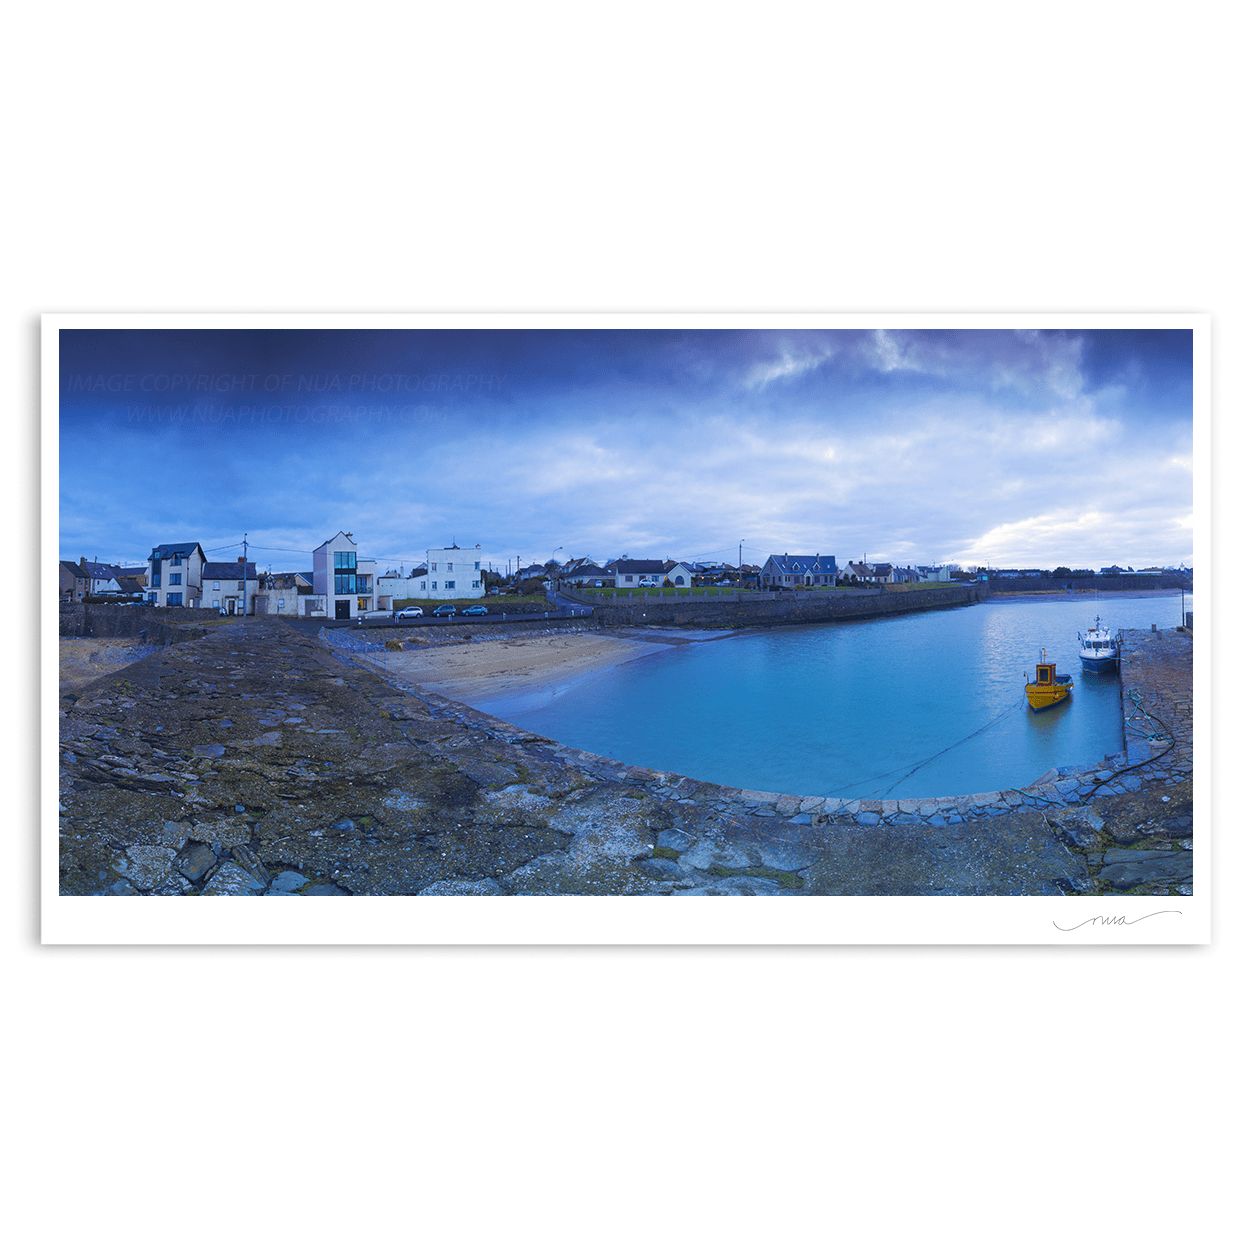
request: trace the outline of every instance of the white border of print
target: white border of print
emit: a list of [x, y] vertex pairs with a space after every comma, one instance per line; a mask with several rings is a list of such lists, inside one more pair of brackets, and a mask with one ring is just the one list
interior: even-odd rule
[[[1199, 314], [492, 314], [45, 314], [42, 321], [41, 764], [42, 831], [41, 938], [45, 944], [430, 944], [473, 945], [590, 944], [981, 944], [1108, 945], [1203, 944], [1210, 942], [1211, 778], [1211, 420], [1210, 317]], [[803, 897], [799, 898], [449, 897], [319, 898], [298, 900], [62, 897], [58, 892], [58, 596], [59, 330], [63, 328], [469, 328], [1040, 328], [1176, 328], [1194, 331], [1194, 592], [1206, 609], [1195, 616], [1194, 727], [1194, 880], [1192, 897]]]

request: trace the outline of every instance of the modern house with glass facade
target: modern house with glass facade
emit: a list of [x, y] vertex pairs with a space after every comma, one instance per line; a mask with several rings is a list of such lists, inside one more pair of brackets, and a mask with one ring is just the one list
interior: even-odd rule
[[374, 609], [376, 561], [360, 559], [351, 532], [340, 532], [313, 552], [313, 593], [325, 598], [327, 616], [337, 620], [351, 619]]

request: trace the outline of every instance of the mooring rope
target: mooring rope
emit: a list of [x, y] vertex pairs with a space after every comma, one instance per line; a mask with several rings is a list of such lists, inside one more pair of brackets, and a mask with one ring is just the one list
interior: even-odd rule
[[887, 794], [899, 784], [941, 756], [986, 731], [1023, 705], [1024, 701], [1023, 695], [1020, 700], [1010, 705], [989, 721], [964, 737], [915, 764], [901, 766], [841, 788], [855, 790], [874, 781], [889, 777], [903, 769], [908, 770], [893, 783], [879, 791], [871, 791], [858, 797], [869, 798], [879, 793]]

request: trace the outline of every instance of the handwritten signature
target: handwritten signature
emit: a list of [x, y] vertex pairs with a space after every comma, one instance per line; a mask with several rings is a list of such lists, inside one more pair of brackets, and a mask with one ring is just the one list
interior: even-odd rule
[[1086, 924], [1118, 925], [1122, 926], [1134, 924], [1157, 915], [1166, 914], [1184, 914], [1178, 909], [1167, 909], [1169, 910], [1158, 911], [1130, 920], [1123, 916], [1108, 916], [1098, 915], [1087, 919], [1074, 926], [1067, 927], [1059, 926], [1056, 922], [1052, 921], [1053, 926], [1062, 931], [1072, 931]]

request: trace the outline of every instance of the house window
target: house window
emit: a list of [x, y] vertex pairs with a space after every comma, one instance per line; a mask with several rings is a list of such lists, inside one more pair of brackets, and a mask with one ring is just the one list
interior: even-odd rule
[[444, 581], [444, 588], [447, 590], [455, 590], [455, 581]]
[[284, 599], [280, 599], [276, 602], [279, 609], [284, 608]]
[[150, 604], [155, 605], [158, 597], [154, 594], [150, 593], [147, 597], [147, 602]]
[[357, 587], [357, 582], [356, 575], [352, 573], [336, 573], [334, 590], [336, 594], [355, 594]]
[[625, 580], [627, 583], [633, 581], [633, 575], [625, 574]]
[[158, 570], [153, 573], [152, 584], [153, 587], [161, 587], [161, 574]]
[[182, 606], [182, 601], [183, 597], [181, 593], [176, 593], [170, 592], [167, 596], [167, 606]]
[[214, 581], [212, 588], [214, 590], [220, 590], [220, 581]]
[[674, 580], [675, 586], [683, 586], [685, 583], [684, 577], [678, 574]]
[[237, 587], [238, 590], [242, 591], [245, 587], [244, 581], [239, 581]]
[[426, 584], [423, 580], [420, 584], [420, 590], [425, 591], [427, 587], [426, 588]]
[[171, 573], [169, 584], [172, 586], [177, 585], [181, 585], [181, 573]]
[[471, 588], [475, 589], [479, 589], [479, 582], [475, 580], [471, 584]]
[[357, 568], [356, 556], [356, 552], [348, 552], [336, 551], [334, 554], [334, 566], [336, 570], [346, 570], [353, 571]]
[[183, 559], [179, 553], [174, 553], [172, 556], [171, 562], [174, 567], [180, 567]]
[[216, 608], [220, 608], [220, 603], [218, 599], [212, 599], [212, 607]]
[[437, 562], [431, 562], [429, 570], [430, 573], [436, 572], [438, 567]]
[[449, 573], [453, 571], [453, 562], [448, 562], [446, 568]]
[[474, 564], [474, 571], [480, 571], [480, 561], [476, 561]]

